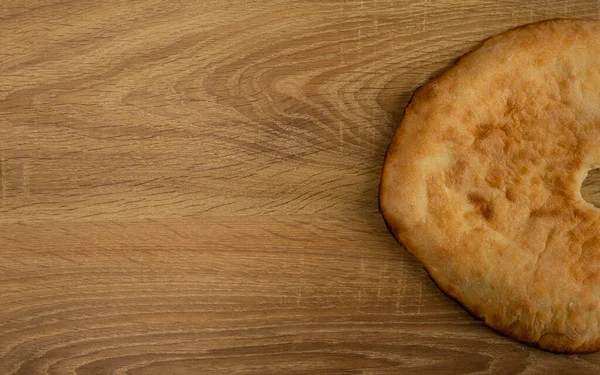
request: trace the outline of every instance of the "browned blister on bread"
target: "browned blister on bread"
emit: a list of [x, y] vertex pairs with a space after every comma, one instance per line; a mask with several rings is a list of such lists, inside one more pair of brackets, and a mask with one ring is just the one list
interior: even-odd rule
[[494, 329], [523, 342], [556, 352], [590, 352], [600, 350], [600, 211], [581, 198], [580, 186], [588, 171], [600, 165], [600, 22], [591, 20], [551, 20], [514, 29], [489, 39], [440, 76], [418, 90], [411, 101], [388, 149], [380, 187], [380, 207], [390, 231], [409, 251], [421, 261], [432, 278], [441, 289]]

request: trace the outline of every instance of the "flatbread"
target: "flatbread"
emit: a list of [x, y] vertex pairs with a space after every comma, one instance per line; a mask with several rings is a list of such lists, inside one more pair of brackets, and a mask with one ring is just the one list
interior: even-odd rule
[[517, 28], [489, 39], [440, 76], [419, 89], [414, 95], [388, 149], [380, 187], [380, 209], [393, 236], [422, 262], [430, 276], [442, 290], [495, 330], [529, 344], [551, 351], [572, 353], [597, 351], [600, 347], [600, 211], [582, 199], [579, 188], [588, 171], [600, 166], [600, 21], [571, 19], [546, 21]]

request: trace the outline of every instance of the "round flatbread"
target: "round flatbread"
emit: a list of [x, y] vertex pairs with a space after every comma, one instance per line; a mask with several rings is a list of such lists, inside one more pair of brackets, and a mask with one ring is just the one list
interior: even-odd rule
[[414, 95], [388, 149], [380, 187], [380, 209], [393, 236], [422, 262], [430, 276], [442, 290], [495, 330], [529, 344], [555, 352], [590, 352], [600, 350], [600, 211], [582, 199], [580, 187], [588, 171], [600, 165], [600, 22], [591, 20], [552, 20], [516, 28], [489, 39], [440, 76], [418, 90]]

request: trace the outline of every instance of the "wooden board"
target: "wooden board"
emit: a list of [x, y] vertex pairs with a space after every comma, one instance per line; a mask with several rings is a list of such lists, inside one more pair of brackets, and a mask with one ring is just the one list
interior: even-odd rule
[[[161, 374], [480, 374], [599, 373], [600, 355], [563, 356], [532, 349], [492, 332], [444, 295], [428, 279], [418, 262], [393, 241], [379, 216], [376, 199], [382, 159], [392, 133], [414, 89], [485, 38], [519, 24], [555, 17], [598, 17], [599, 1], [313, 1], [150, 1], [110, 1], [8, 0], [0, 2], [0, 374], [156, 375]], [[593, 174], [582, 189], [585, 197], [600, 205], [600, 174]]]

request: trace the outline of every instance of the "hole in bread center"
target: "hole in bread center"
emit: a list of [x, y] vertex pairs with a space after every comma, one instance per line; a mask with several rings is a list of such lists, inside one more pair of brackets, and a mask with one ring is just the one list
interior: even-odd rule
[[600, 208], [600, 167], [589, 171], [587, 176], [583, 182], [581, 188], [581, 194], [584, 200], [598, 208]]

